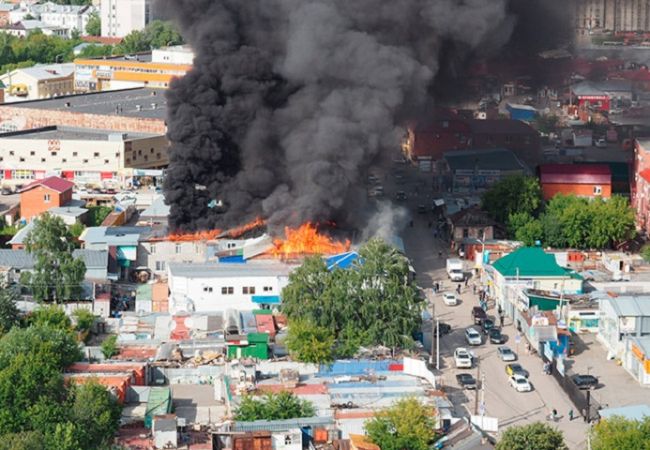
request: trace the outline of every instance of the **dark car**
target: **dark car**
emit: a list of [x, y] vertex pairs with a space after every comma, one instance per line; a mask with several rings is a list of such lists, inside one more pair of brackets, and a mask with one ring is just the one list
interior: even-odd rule
[[476, 380], [471, 374], [467, 373], [461, 373], [456, 375], [456, 378], [460, 386], [466, 389], [475, 389], [477, 388], [477, 384]]
[[472, 317], [474, 320], [474, 324], [481, 324], [481, 322], [485, 319], [487, 319], [487, 315], [485, 311], [480, 307], [477, 306], [472, 308]]
[[396, 199], [399, 200], [406, 200], [407, 198], [407, 196], [405, 192], [403, 191], [398, 191], [396, 194]]
[[491, 328], [488, 333], [489, 337], [489, 341], [494, 344], [501, 344], [505, 342], [504, 336], [499, 328]]
[[573, 383], [580, 389], [589, 389], [597, 387], [599, 382], [598, 378], [592, 375], [574, 375], [572, 378]]
[[484, 334], [489, 334], [490, 330], [494, 329], [495, 327], [494, 321], [490, 319], [486, 318], [482, 320], [481, 325], [482, 330]]
[[419, 206], [418, 204], [417, 210], [418, 214], [425, 214], [426, 212], [426, 206], [422, 204], [420, 204]]
[[451, 327], [449, 324], [441, 322], [438, 323], [440, 337], [441, 336], [451, 333]]

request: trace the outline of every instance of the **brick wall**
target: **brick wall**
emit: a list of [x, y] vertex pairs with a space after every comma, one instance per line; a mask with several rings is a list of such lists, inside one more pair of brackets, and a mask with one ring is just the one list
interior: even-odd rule
[[[61, 206], [65, 203], [64, 198], [65, 193], [61, 194], [56, 191], [46, 188], [41, 185], [20, 194], [20, 200], [21, 218], [31, 221], [32, 218], [41, 214], [51, 208]], [[49, 195], [49, 201], [45, 201], [45, 195]], [[68, 191], [71, 195], [72, 190]]]
[[163, 119], [129, 117], [116, 115], [104, 115], [81, 113], [70, 111], [60, 111], [36, 109], [17, 107], [10, 105], [0, 105], [0, 125], [14, 125], [17, 130], [22, 130], [47, 126], [63, 126], [104, 129], [118, 131], [138, 132], [164, 134], [166, 133], [166, 127]]

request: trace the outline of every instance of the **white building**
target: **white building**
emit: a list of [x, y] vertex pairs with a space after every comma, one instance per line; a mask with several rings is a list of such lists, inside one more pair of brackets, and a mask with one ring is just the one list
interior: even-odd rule
[[165, 63], [189, 65], [193, 65], [194, 53], [189, 45], [179, 45], [175, 46], [171, 46], [158, 49], [153, 49], [152, 52], [151, 63]]
[[21, 101], [44, 99], [64, 95], [69, 95], [73, 93], [74, 89], [74, 63], [67, 63], [65, 64], [49, 64], [37, 65], [32, 67], [16, 69], [0, 76], [0, 80], [6, 86], [4, 99], [5, 103]]
[[33, 20], [23, 20], [13, 24], [4, 26], [5, 27], [0, 28], [0, 32], [4, 32], [11, 35], [24, 38], [36, 30], [40, 30], [45, 36], [50, 36], [67, 37], [67, 31], [63, 28], [56, 26], [50, 26], [39, 20]]
[[160, 168], [168, 163], [167, 149], [168, 143], [164, 135], [137, 133], [123, 133], [112, 131], [84, 128], [52, 127], [21, 131], [0, 134], [0, 183], [3, 187], [14, 188], [30, 181], [52, 175], [57, 175], [81, 185], [90, 185], [101, 187], [127, 186], [132, 183], [136, 168]]
[[184, 312], [214, 312], [230, 310], [248, 311], [258, 308], [260, 304], [270, 305], [279, 303], [281, 291], [288, 283], [290, 273], [295, 267], [275, 261], [261, 261], [244, 263], [182, 264], [172, 263], [168, 264], [168, 281], [170, 293], [169, 300], [169, 309], [171, 313]]
[[75, 29], [82, 35], [87, 35], [86, 30], [86, 26], [93, 13], [98, 12], [93, 6], [87, 5], [60, 5], [50, 2], [41, 5], [40, 21], [51, 27], [55, 27], [65, 29], [69, 38]]
[[150, 22], [154, 19], [153, 14], [154, 4], [154, 0], [101, 0], [100, 12], [101, 10], [101, 35], [105, 37], [123, 37], [136, 30], [141, 30]]

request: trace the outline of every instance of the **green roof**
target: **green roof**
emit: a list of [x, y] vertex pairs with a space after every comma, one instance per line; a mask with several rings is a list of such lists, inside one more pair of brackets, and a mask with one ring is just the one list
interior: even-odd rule
[[493, 266], [495, 270], [505, 277], [561, 277], [569, 275], [567, 270], [558, 265], [553, 255], [545, 253], [540, 247], [523, 247], [501, 258], [494, 262]]

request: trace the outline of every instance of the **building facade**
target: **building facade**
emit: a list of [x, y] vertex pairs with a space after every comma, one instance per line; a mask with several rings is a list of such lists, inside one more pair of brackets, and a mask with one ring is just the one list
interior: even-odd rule
[[50, 64], [48, 65], [39, 65], [32, 67], [13, 70], [0, 76], [0, 80], [6, 86], [5, 90], [4, 101], [8, 103], [12, 102], [44, 99], [64, 95], [69, 95], [74, 93], [74, 64]]
[[50, 2], [41, 5], [40, 20], [48, 26], [66, 29], [67, 37], [71, 37], [75, 31], [82, 35], [87, 35], [86, 31], [86, 27], [91, 16], [98, 12], [92, 5], [63, 5], [55, 4]]
[[557, 194], [566, 195], [573, 195], [586, 198], [600, 198], [607, 199], [611, 197], [611, 172], [609, 166], [605, 165], [587, 164], [547, 164], [539, 167], [540, 175], [540, 181], [543, 198], [548, 201]]
[[35, 181], [31, 183], [21, 190], [20, 195], [20, 214], [22, 219], [29, 221], [52, 208], [64, 206], [72, 200], [72, 195], [74, 183], [58, 177], [49, 177], [44, 179]]
[[650, 140], [636, 140], [635, 145], [635, 153], [632, 185], [631, 188], [631, 202], [636, 214], [636, 227], [650, 236]]
[[155, 169], [165, 167], [168, 163], [167, 147], [168, 143], [165, 136], [133, 133], [117, 133], [103, 130], [56, 127], [47, 127], [33, 130], [0, 134], [0, 182], [3, 187], [14, 187], [53, 175], [57, 175], [76, 184], [98, 186], [117, 185], [124, 187], [132, 184], [135, 169]]
[[622, 31], [650, 31], [650, 1], [646, 0], [574, 0], [575, 13], [574, 14], [574, 25], [576, 30], [579, 35], [589, 34], [589, 32], [597, 30]]
[[154, 0], [101, 0], [100, 7], [101, 29], [101, 35], [109, 37], [123, 37], [134, 31], [144, 29], [153, 19]]

